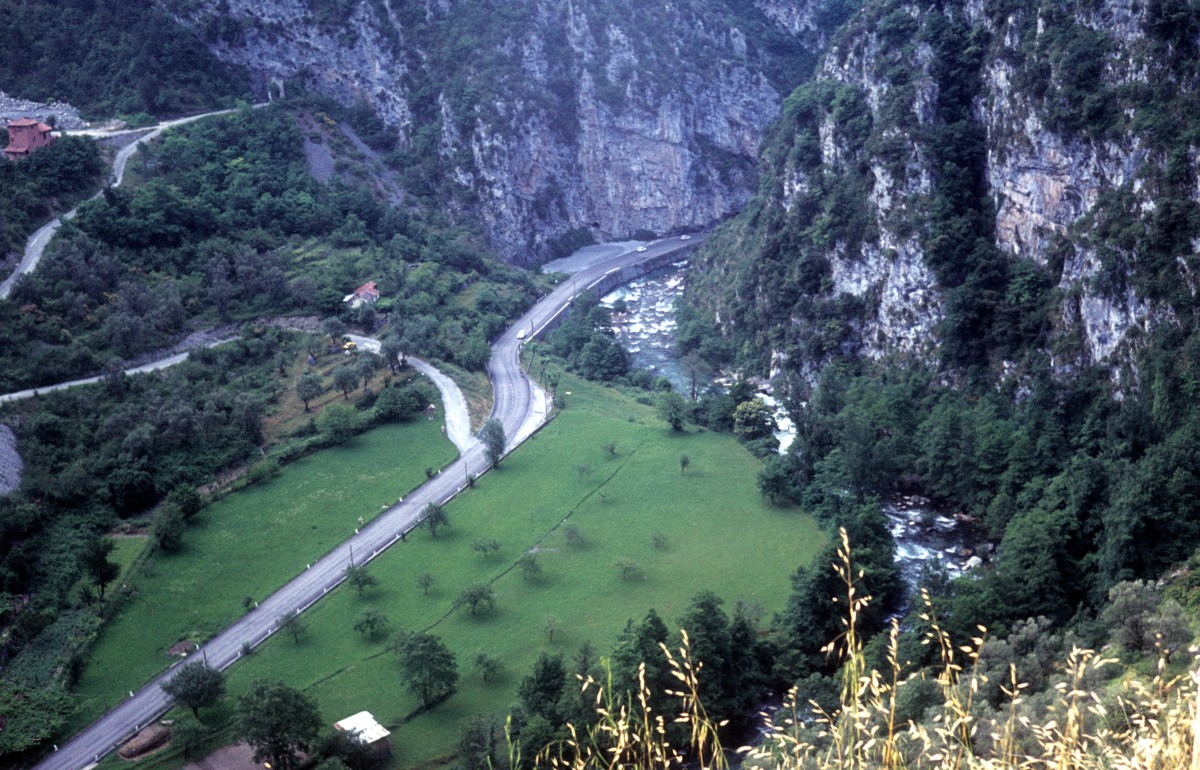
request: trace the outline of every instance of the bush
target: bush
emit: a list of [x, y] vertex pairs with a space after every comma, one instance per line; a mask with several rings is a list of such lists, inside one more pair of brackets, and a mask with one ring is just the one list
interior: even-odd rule
[[281, 464], [275, 459], [266, 459], [250, 467], [247, 476], [247, 482], [250, 484], [255, 484], [277, 476], [281, 473]]

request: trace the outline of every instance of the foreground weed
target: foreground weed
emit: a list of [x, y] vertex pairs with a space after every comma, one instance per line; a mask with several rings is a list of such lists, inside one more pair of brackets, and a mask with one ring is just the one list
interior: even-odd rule
[[[926, 642], [937, 650], [936, 679], [943, 701], [939, 709], [921, 724], [899, 724], [897, 706], [901, 694], [921, 673], [902, 678], [904, 666], [898, 655], [899, 624], [892, 622], [886, 649], [887, 671], [867, 670], [858, 623], [871, 598], [858, 592], [862, 573], [854, 568], [850, 543], [844, 529], [834, 568], [845, 588], [844, 632], [826, 648], [843, 662], [840, 705], [829, 714], [813, 703], [800, 705], [794, 688], [777, 711], [766, 717], [766, 738], [756, 745], [738, 750], [744, 766], [761, 770], [1200, 770], [1200, 673], [1168, 678], [1163, 655], [1153, 680], [1127, 679], [1115, 701], [1122, 714], [1112, 715], [1091, 683], [1102, 680], [1096, 673], [1115, 662], [1090, 650], [1075, 648], [1067, 655], [1049, 705], [1037, 721], [1028, 715], [1026, 688], [1011, 665], [1001, 691], [1008, 701], [1005, 709], [987, 717], [978, 696], [987, 679], [979, 670], [979, 653], [987, 637], [984, 627], [968, 644], [956, 647], [939, 625], [929, 595], [921, 595], [930, 629]], [[541, 750], [534, 766], [559, 770], [679, 770], [685, 766], [711, 770], [727, 770], [728, 762], [718, 736], [720, 726], [709, 718], [697, 694], [703, 663], [692, 659], [686, 632], [678, 652], [665, 651], [680, 689], [667, 692], [679, 700], [679, 713], [669, 717], [654, 712], [641, 668], [637, 694], [615, 697], [610, 676], [603, 686], [589, 677], [582, 684], [583, 692], [593, 692], [597, 719], [585, 732], [568, 725], [569, 739]]]

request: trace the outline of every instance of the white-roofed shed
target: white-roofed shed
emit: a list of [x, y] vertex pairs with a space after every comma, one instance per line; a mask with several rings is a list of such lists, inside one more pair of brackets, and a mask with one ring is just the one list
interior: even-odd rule
[[390, 745], [387, 739], [391, 732], [378, 722], [369, 711], [362, 711], [333, 724], [334, 728], [347, 734], [360, 744], [373, 747], [381, 754], [390, 754]]

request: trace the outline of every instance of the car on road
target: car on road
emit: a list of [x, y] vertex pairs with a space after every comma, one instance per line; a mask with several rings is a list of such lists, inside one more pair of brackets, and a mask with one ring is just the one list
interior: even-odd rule
[[647, 251], [648, 246], [639, 246], [636, 250], [638, 253]]
[[518, 340], [523, 340], [526, 338], [527, 334], [526, 330], [522, 329], [518, 331], [516, 336]]
[[690, 240], [691, 236], [689, 234], [685, 234], [681, 236], [681, 240]]

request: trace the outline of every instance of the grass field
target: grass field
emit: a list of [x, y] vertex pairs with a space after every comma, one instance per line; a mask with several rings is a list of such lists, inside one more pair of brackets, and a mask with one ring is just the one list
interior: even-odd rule
[[[329, 449], [287, 465], [277, 477], [224, 498], [203, 510], [186, 531], [184, 549], [176, 554], [154, 554], [136, 578], [136, 594], [109, 625], [95, 647], [79, 684], [80, 710], [72, 725], [79, 728], [173, 662], [166, 650], [179, 640], [205, 641], [244, 612], [243, 597], [263, 598], [352, 533], [360, 516], [367, 520], [425, 481], [424, 468], [443, 466], [457, 455], [439, 429], [439, 423], [418, 418], [415, 422], [378, 428], [354, 438], [343, 447]], [[124, 564], [126, 549], [133, 549], [132, 539], [120, 539], [117, 554]]]
[[[606, 653], [629, 618], [641, 619], [652, 606], [671, 624], [699, 590], [711, 589], [726, 599], [728, 611], [739, 598], [771, 612], [782, 608], [795, 567], [810, 560], [824, 539], [813, 520], [797, 510], [765, 506], [754, 487], [758, 462], [729, 436], [704, 432], [670, 433], [647, 408], [615, 392], [576, 380], [564, 380], [568, 408], [548, 427], [448, 507], [452, 527], [433, 538], [425, 531], [378, 557], [370, 567], [382, 585], [361, 597], [344, 587], [307, 613], [311, 633], [300, 644], [279, 636], [230, 670], [230, 692], [235, 696], [257, 678], [279, 679], [316, 697], [328, 723], [365, 709], [393, 729], [394, 767], [438, 762], [454, 752], [460, 722], [477, 713], [506, 713], [515, 699], [515, 687], [542, 650], [571, 654], [587, 640]], [[392, 630], [432, 628], [458, 656], [461, 677], [457, 693], [427, 714], [403, 722], [416, 707], [383, 640], [366, 641], [352, 630], [353, 619], [370, 607], [392, 619]], [[496, 609], [473, 617], [467, 609], [449, 613], [454, 600], [466, 585], [494, 580]], [[486, 685], [468, 661], [475, 650], [486, 650], [504, 661], [507, 675]], [[513, 563], [535, 546], [544, 570], [541, 578], [526, 582]], [[484, 558], [470, 547], [480, 537], [494, 537], [503, 545], [499, 553]], [[586, 544], [572, 547], [563, 536], [564, 517], [584, 534]], [[631, 579], [623, 579], [613, 562], [633, 558], [640, 567]], [[427, 597], [418, 586], [417, 577], [429, 571], [436, 580]], [[551, 644], [545, 629], [549, 615], [560, 628]], [[617, 442], [616, 456], [609, 458], [602, 448], [608, 441]], [[680, 474], [680, 454], [691, 458], [686, 473]]]

